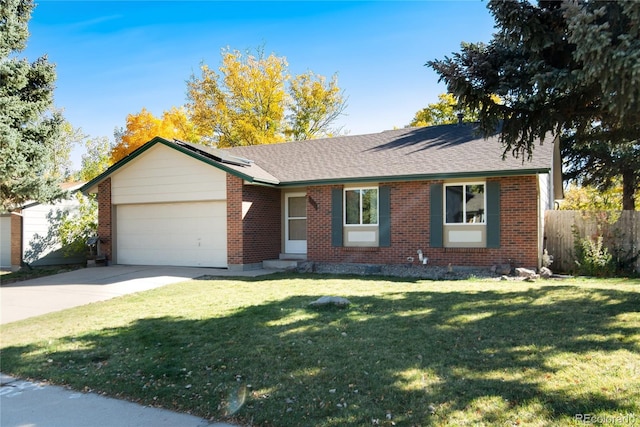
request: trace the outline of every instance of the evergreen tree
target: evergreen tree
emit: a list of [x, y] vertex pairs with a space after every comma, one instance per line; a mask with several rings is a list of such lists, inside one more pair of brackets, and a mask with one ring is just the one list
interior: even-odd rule
[[[512, 1], [492, 0], [487, 5], [495, 19], [497, 31], [488, 44], [463, 43], [460, 52], [427, 64], [437, 72], [462, 106], [479, 109], [479, 119], [482, 130], [487, 134], [494, 132], [498, 124], [502, 124], [501, 138], [506, 154], [510, 152], [517, 156], [532, 156], [537, 142], [548, 133], [560, 136], [563, 153], [571, 168], [573, 177], [605, 187], [611, 182], [612, 172], [623, 178], [623, 209], [635, 209], [634, 196], [640, 183], [640, 175], [637, 160], [640, 156], [640, 111], [637, 107], [637, 94], [640, 83], [638, 43], [640, 10], [637, 2], [609, 1], [541, 1], [536, 5], [527, 0]], [[491, 100], [492, 93], [500, 96], [500, 103]]]
[[27, 59], [18, 58], [18, 54], [25, 49], [29, 34], [28, 24], [34, 5], [31, 0], [1, 0], [0, 5], [0, 200], [2, 210], [10, 211], [30, 200], [42, 202], [52, 201], [60, 196], [59, 181], [60, 177], [55, 168], [53, 147], [56, 143], [63, 121], [61, 115], [53, 110], [53, 93], [56, 76], [54, 64], [50, 63], [45, 55], [30, 63]]

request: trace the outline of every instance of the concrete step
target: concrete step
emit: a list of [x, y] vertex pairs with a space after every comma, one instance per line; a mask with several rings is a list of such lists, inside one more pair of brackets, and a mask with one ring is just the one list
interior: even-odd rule
[[306, 260], [306, 254], [298, 254], [284, 253], [280, 253], [279, 255], [279, 259], [282, 260]]
[[285, 269], [296, 268], [298, 265], [299, 259], [279, 259], [275, 260], [264, 260], [262, 263], [263, 268], [266, 269], [282, 270]]

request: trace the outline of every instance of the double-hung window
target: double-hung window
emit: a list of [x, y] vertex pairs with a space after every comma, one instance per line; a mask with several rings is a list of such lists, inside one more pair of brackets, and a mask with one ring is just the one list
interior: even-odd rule
[[468, 184], [449, 184], [445, 185], [445, 224], [484, 224], [486, 220], [485, 215], [486, 210], [485, 187], [485, 183], [472, 183]]
[[331, 241], [333, 247], [389, 247], [391, 243], [391, 234], [390, 199], [391, 191], [389, 186], [357, 186], [353, 185], [342, 188], [332, 188], [331, 193]]
[[430, 247], [473, 248], [500, 248], [500, 202], [501, 198], [500, 181], [496, 180], [482, 182], [463, 182], [435, 183], [430, 185]]
[[443, 227], [443, 246], [448, 247], [486, 247], [487, 242], [486, 225], [486, 202], [485, 182], [470, 182], [468, 183], [449, 183], [444, 185], [444, 199], [443, 208], [444, 224], [439, 227]]
[[378, 187], [373, 188], [344, 189], [344, 225], [378, 225]]

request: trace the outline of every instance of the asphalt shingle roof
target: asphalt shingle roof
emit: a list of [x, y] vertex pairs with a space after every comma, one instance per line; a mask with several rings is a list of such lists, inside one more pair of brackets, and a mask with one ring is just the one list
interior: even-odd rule
[[542, 173], [552, 168], [554, 145], [551, 137], [534, 147], [532, 159], [516, 158], [510, 155], [503, 158], [503, 150], [497, 134], [485, 139], [479, 135], [477, 124], [461, 124], [391, 130], [378, 133], [264, 145], [219, 149], [177, 140], [172, 141], [157, 137], [135, 151], [81, 188], [85, 192], [93, 191], [102, 180], [157, 143], [164, 144], [252, 182], [284, 186], [291, 186], [347, 182], [362, 182], [425, 179], [463, 178]]
[[[499, 141], [498, 134], [486, 139], [479, 135], [477, 125], [461, 124], [392, 130], [374, 134], [348, 136], [256, 146], [236, 147], [223, 150], [232, 155], [250, 159], [266, 174], [277, 178], [281, 184], [286, 184], [377, 179], [409, 178], [493, 174], [497, 172], [514, 173], [531, 173], [550, 170], [553, 157], [553, 142], [549, 137], [542, 145], [535, 145], [532, 160], [515, 158], [509, 154], [503, 161], [502, 155], [504, 150]], [[249, 168], [241, 166], [231, 167], [249, 175]]]
[[176, 140], [172, 142], [166, 141], [182, 147], [199, 156], [224, 164], [226, 168], [234, 170], [263, 183], [278, 184], [280, 181], [274, 176], [270, 174], [263, 169], [254, 161], [241, 157], [237, 157], [228, 150], [219, 149], [203, 145]]

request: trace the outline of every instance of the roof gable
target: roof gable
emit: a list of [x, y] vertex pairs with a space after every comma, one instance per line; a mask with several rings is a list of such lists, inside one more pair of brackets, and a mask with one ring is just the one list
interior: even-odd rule
[[156, 137], [140, 147], [121, 160], [110, 167], [104, 172], [85, 184], [80, 190], [86, 193], [95, 192], [98, 184], [129, 163], [142, 155], [157, 144], [161, 144], [193, 158], [220, 169], [226, 172], [239, 177], [250, 182], [258, 182], [271, 185], [277, 184], [279, 180], [267, 173], [254, 163], [230, 154], [230, 153], [204, 146], [176, 140], [172, 141], [159, 137]]

